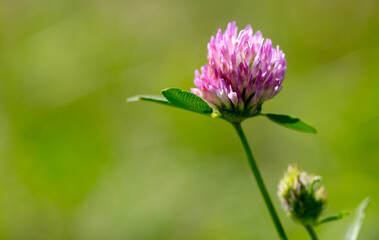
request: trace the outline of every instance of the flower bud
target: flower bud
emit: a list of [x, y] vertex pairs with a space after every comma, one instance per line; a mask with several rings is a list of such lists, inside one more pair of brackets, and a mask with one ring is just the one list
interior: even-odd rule
[[321, 181], [321, 176], [310, 175], [303, 171], [299, 171], [296, 165], [290, 165], [287, 171], [278, 186], [278, 195], [288, 215], [295, 221], [305, 225], [314, 225], [317, 221], [321, 213], [325, 206], [327, 199], [327, 195], [324, 190], [324, 186], [320, 186], [317, 182]]

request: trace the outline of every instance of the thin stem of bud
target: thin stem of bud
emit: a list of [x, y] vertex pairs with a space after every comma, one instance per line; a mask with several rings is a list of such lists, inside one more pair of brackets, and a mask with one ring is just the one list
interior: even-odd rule
[[304, 225], [304, 226], [306, 229], [312, 240], [318, 240], [317, 234], [316, 233], [314, 229], [311, 225]]
[[282, 226], [270, 197], [261, 175], [259, 169], [253, 156], [247, 140], [243, 131], [240, 123], [233, 123], [234, 128], [235, 128], [244, 148], [247, 157], [252, 171], [262, 196], [265, 202], [267, 208], [278, 233], [279, 237], [283, 240], [287, 240], [288, 239]]

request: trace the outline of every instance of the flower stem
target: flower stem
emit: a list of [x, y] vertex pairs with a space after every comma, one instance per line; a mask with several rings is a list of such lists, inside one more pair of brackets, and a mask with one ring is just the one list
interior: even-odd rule
[[304, 225], [304, 226], [309, 234], [312, 240], [318, 240], [317, 234], [316, 233], [314, 229], [311, 225]]
[[244, 148], [246, 154], [252, 171], [258, 186], [266, 205], [279, 236], [281, 240], [287, 240], [287, 238], [278, 216], [275, 209], [268, 192], [266, 188], [259, 170], [255, 160], [253, 156], [247, 140], [243, 131], [240, 123], [233, 123], [234, 128], [235, 128]]

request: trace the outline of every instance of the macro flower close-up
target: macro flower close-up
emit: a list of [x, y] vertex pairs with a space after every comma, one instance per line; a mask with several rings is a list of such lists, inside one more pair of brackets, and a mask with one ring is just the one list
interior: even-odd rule
[[153, 102], [175, 107], [207, 115], [213, 118], [221, 118], [232, 124], [242, 144], [253, 175], [275, 228], [280, 239], [287, 240], [287, 237], [263, 179], [258, 166], [241, 125], [242, 121], [250, 117], [260, 115], [265, 116], [272, 121], [285, 127], [295, 130], [310, 133], [318, 133], [315, 128], [298, 118], [281, 114], [261, 113], [261, 106], [263, 102], [272, 98], [280, 92], [282, 82], [286, 72], [286, 62], [284, 54], [278, 47], [273, 48], [271, 40], [263, 38], [259, 30], [254, 35], [250, 24], [237, 35], [237, 27], [235, 22], [229, 22], [225, 33], [219, 28], [216, 38], [212, 35], [208, 48], [208, 63], [201, 68], [202, 74], [196, 69], [194, 82], [197, 88], [192, 88], [190, 92], [175, 88], [168, 88], [161, 91], [163, 97], [148, 95], [138, 95], [127, 99], [128, 102], [135, 102], [140, 100]]
[[[262, 113], [262, 103], [276, 96], [281, 90], [287, 67], [285, 56], [279, 46], [273, 47], [271, 39], [264, 39], [260, 31], [254, 33], [250, 25], [238, 33], [235, 21], [228, 23], [226, 31], [218, 30], [216, 37], [212, 36], [207, 46], [208, 51], [207, 56], [208, 62], [201, 69], [201, 73], [196, 69], [194, 83], [197, 88], [192, 88], [191, 92], [177, 88], [167, 88], [160, 91], [163, 96], [145, 95], [138, 95], [127, 98], [127, 102], [148, 101], [202, 114], [214, 118], [220, 118], [230, 123], [235, 130], [240, 140], [256, 183], [279, 239], [288, 240], [287, 234], [282, 224], [257, 163], [254, 157], [241, 123], [246, 119], [256, 116], [263, 116], [284, 127], [294, 130], [313, 134], [317, 133], [317, 129], [301, 119], [290, 115], [267, 113]], [[327, 198], [324, 188], [317, 184], [322, 177], [310, 175], [297, 169], [296, 165], [290, 165], [287, 172], [279, 184], [278, 195], [288, 215], [294, 220], [302, 224], [312, 240], [318, 240], [318, 235], [314, 228], [321, 224], [342, 219], [351, 212], [346, 211], [318, 220], [325, 206]], [[361, 218], [371, 198], [367, 198], [360, 204], [355, 223], [351, 225], [346, 235], [348, 240], [356, 240], [359, 231]]]
[[208, 52], [207, 56], [208, 62], [201, 69], [201, 73], [196, 69], [194, 82], [197, 88], [192, 88], [191, 91], [206, 101], [210, 105], [228, 118], [247, 118], [259, 114], [263, 102], [276, 96], [282, 89], [281, 85], [285, 76], [286, 70], [286, 62], [285, 55], [279, 46], [273, 47], [271, 39], [265, 39], [260, 31], [253, 32], [252, 26], [248, 25], [238, 33], [236, 22], [232, 22], [227, 25], [227, 28], [224, 33], [220, 28], [217, 33], [216, 37], [212, 36], [207, 46]]
[[251, 0], [187, 1], [165, 0], [0, 0], [0, 240], [339, 240], [379, 240], [379, 193], [376, 189], [379, 184], [379, 110], [379, 0], [351, 0], [341, 1], [319, 0], [299, 1]]

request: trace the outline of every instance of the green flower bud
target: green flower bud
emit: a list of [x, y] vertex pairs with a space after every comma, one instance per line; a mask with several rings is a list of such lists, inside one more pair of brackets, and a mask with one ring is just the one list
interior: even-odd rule
[[290, 165], [287, 171], [278, 186], [278, 195], [288, 215], [295, 221], [305, 225], [312, 225], [316, 224], [319, 217], [326, 204], [327, 199], [327, 195], [324, 190], [324, 186], [320, 186], [317, 182], [321, 181], [321, 176], [310, 175], [303, 171], [299, 171], [296, 165]]

